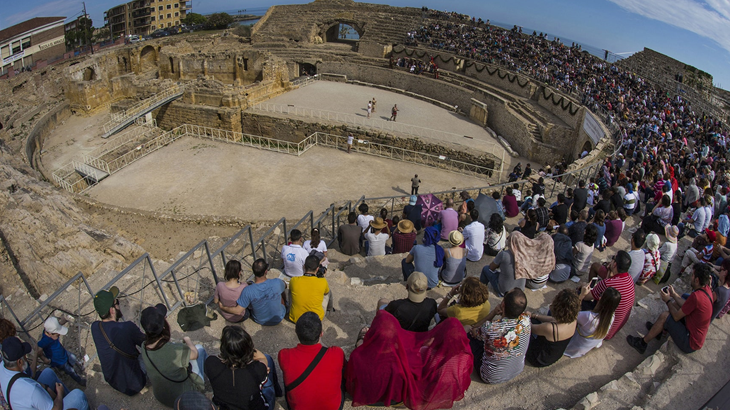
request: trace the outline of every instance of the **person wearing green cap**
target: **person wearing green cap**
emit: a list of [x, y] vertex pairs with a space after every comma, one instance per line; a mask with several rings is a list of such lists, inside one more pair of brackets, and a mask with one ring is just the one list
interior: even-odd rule
[[140, 363], [138, 347], [143, 343], [146, 337], [135, 323], [128, 321], [121, 321], [122, 315], [117, 297], [120, 292], [116, 286], [108, 290], [101, 290], [94, 296], [94, 306], [101, 319], [93, 323], [91, 327], [92, 335], [95, 343], [105, 380], [115, 389], [127, 395], [135, 395], [145, 387], [147, 376]]

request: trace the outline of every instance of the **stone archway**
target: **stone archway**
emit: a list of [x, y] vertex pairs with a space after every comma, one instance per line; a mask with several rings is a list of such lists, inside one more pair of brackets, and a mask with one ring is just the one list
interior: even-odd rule
[[590, 140], [587, 140], [584, 144], [579, 153], [578, 154], [578, 155], [580, 159], [580, 155], [584, 152], [586, 152], [590, 153], [593, 149], [593, 145]]
[[154, 47], [150, 46], [146, 46], [141, 50], [140, 57], [140, 71], [145, 71], [157, 68], [157, 52]]
[[83, 81], [93, 81], [97, 79], [97, 76], [95, 70], [91, 67], [87, 67], [84, 69], [83, 76]]
[[339, 21], [329, 22], [324, 25], [320, 36], [324, 42], [339, 42], [352, 44], [353, 42], [357, 42], [362, 36], [364, 32], [362, 25], [353, 21], [337, 20]]

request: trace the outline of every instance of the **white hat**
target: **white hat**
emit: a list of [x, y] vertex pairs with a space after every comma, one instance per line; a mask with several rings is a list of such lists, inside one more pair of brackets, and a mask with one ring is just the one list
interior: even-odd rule
[[66, 327], [61, 325], [56, 317], [51, 316], [44, 322], [44, 326], [45, 330], [49, 333], [54, 334], [66, 335], [69, 329]]

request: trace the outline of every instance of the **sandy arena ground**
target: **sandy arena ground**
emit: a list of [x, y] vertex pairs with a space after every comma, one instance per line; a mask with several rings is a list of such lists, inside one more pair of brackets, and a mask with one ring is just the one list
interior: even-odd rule
[[311, 209], [318, 213], [326, 209], [333, 202], [358, 199], [363, 195], [374, 197], [410, 194], [410, 178], [417, 173], [422, 181], [420, 192], [447, 190], [456, 187], [476, 187], [488, 185], [485, 180], [427, 167], [377, 157], [321, 147], [314, 147], [299, 157], [219, 142], [186, 137], [140, 160], [108, 178], [89, 191], [89, 196], [95, 200], [123, 207], [174, 214], [230, 216], [252, 221], [277, 220], [282, 217], [299, 218]]

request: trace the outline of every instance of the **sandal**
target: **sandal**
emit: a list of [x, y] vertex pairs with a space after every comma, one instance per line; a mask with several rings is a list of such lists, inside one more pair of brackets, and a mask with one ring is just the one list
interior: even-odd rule
[[364, 326], [359, 332], [356, 341], [355, 346], [356, 348], [363, 344], [365, 335], [369, 330], [369, 326]]

